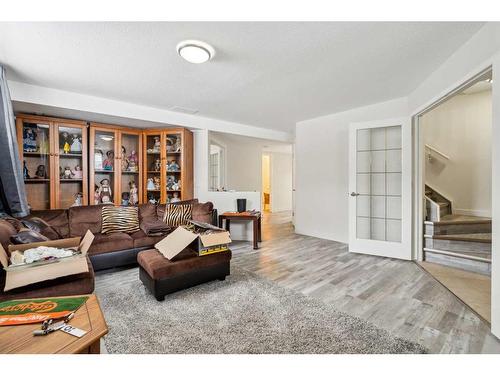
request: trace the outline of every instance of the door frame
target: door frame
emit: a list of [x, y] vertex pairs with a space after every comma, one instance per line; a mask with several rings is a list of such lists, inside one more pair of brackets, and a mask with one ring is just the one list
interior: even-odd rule
[[[442, 95], [417, 112], [411, 115], [412, 131], [412, 146], [413, 150], [412, 177], [415, 183], [412, 184], [413, 194], [413, 216], [412, 214], [414, 239], [413, 241], [415, 258], [418, 261], [423, 261], [424, 233], [424, 229], [423, 224], [425, 216], [425, 212], [423, 203], [425, 198], [425, 146], [423, 138], [423, 133], [420, 121], [421, 117], [432, 110], [450, 99], [463, 90], [473, 85], [479, 81], [485, 76], [493, 73], [493, 66], [491, 65], [471, 75], [446, 93]], [[493, 209], [492, 211], [492, 219], [493, 217]]]
[[[402, 231], [400, 243], [394, 242], [371, 240], [356, 239], [356, 201], [349, 195], [349, 251], [351, 252], [390, 257], [399, 259], [410, 260], [414, 258], [412, 235], [412, 143], [411, 121], [409, 117], [399, 117], [395, 118], [373, 121], [351, 123], [349, 127], [349, 194], [356, 191], [356, 151], [357, 139], [356, 130], [363, 129], [394, 126], [401, 126], [402, 166], [402, 196], [401, 229]], [[353, 245], [359, 247], [353, 250]]]

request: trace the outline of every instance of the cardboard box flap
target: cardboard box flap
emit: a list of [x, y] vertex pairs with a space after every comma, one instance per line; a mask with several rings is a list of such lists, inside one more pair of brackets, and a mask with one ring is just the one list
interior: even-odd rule
[[85, 255], [86, 255], [95, 237], [91, 231], [89, 230], [88, 229], [80, 244], [79, 248], [82, 254]]
[[0, 245], [0, 262], [4, 268], [8, 267], [9, 262], [7, 253], [1, 244]]
[[225, 231], [221, 232], [206, 234], [201, 234], [200, 237], [202, 243], [204, 247], [217, 246], [215, 245], [226, 244], [231, 243], [231, 240], [229, 232]]
[[189, 220], [190, 223], [198, 227], [209, 230], [216, 231], [225, 231], [225, 229], [220, 228], [211, 224], [203, 222], [193, 220]]
[[182, 227], [178, 227], [178, 228], [165, 238], [157, 243], [154, 247], [161, 252], [167, 259], [171, 260], [184, 249], [195, 240], [199, 236]]

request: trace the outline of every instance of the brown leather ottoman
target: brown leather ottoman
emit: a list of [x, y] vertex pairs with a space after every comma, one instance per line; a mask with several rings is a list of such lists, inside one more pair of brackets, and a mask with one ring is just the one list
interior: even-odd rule
[[218, 279], [224, 280], [226, 276], [230, 274], [230, 269], [231, 251], [227, 251], [203, 256], [199, 256], [191, 250], [185, 249], [171, 261], [166, 258], [156, 249], [141, 251], [137, 256], [137, 260], [139, 264], [139, 273], [140, 279], [155, 297], [159, 301], [164, 300], [165, 295], [209, 281]]

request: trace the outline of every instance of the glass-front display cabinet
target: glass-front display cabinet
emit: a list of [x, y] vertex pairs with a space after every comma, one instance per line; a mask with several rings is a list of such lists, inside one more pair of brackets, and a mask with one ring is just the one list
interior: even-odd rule
[[64, 209], [74, 206], [86, 205], [88, 201], [87, 169], [87, 124], [83, 121], [67, 120], [47, 117], [18, 114], [16, 120], [18, 143], [28, 203], [32, 210], [55, 209], [60, 208]]
[[142, 188], [140, 183], [141, 169], [141, 155], [142, 141], [139, 130], [103, 124], [91, 123], [90, 128], [90, 151], [89, 183], [92, 196], [89, 204], [137, 205], [142, 202]]
[[143, 198], [145, 202], [158, 203], [172, 203], [193, 198], [193, 138], [192, 134], [189, 130], [182, 128], [171, 128], [169, 129], [153, 129], [144, 131], [143, 138], [144, 149], [143, 152], [145, 156], [144, 163], [143, 185], [144, 187]]

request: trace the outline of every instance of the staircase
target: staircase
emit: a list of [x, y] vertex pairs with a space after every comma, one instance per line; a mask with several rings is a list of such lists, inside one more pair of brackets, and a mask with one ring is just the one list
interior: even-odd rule
[[425, 189], [427, 216], [424, 222], [424, 260], [426, 261], [488, 275], [491, 274], [491, 233], [492, 223], [490, 218], [460, 215], [453, 215], [450, 201], [427, 185]]

